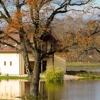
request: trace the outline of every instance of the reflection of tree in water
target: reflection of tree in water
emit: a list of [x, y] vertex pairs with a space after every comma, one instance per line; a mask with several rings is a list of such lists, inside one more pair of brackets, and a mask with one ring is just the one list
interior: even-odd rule
[[[63, 94], [60, 92], [64, 90], [64, 84], [62, 84], [64, 83], [60, 84], [55, 83], [57, 84], [47, 83], [43, 82], [45, 81], [40, 81], [39, 84], [39, 92], [41, 96], [42, 97], [34, 100], [61, 100], [62, 96], [61, 95]], [[24, 89], [25, 93], [23, 94], [28, 95], [29, 95], [30, 88], [30, 84], [28, 81], [24, 83], [25, 91]]]
[[[39, 93], [41, 96], [41, 98], [36, 98], [33, 100], [47, 100], [47, 97], [44, 87], [45, 82], [44, 81], [40, 81], [39, 84]], [[31, 82], [28, 81], [24, 82], [24, 86], [25, 88], [24, 93], [25, 95], [29, 95], [30, 87], [30, 83]]]
[[[61, 84], [55, 83], [57, 84], [47, 83], [43, 81], [40, 81], [39, 84], [39, 92], [41, 96], [41, 98], [33, 99], [36, 100], [61, 100], [62, 96], [61, 97], [62, 93], [61, 91], [65, 90], [64, 89], [64, 85], [62, 82]], [[26, 81], [25, 83], [24, 81], [24, 89], [25, 87], [24, 92], [25, 95], [29, 95], [30, 87], [30, 82]]]
[[60, 96], [63, 94], [60, 92], [64, 90], [64, 84], [62, 84], [64, 83], [60, 84], [55, 83], [57, 84], [47, 83], [45, 84], [45, 88], [48, 98], [48, 100], [61, 100], [62, 97]]

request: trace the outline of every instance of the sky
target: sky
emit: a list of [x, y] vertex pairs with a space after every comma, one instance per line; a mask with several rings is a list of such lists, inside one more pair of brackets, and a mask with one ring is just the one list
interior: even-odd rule
[[[92, 0], [93, 2], [92, 1], [91, 5], [96, 6], [100, 6], [100, 0]], [[10, 12], [12, 12], [16, 9], [13, 7], [13, 10], [11, 5], [9, 8], [6, 9], [10, 9]], [[72, 8], [82, 9], [84, 7], [78, 7], [80, 6], [76, 7], [78, 6]], [[62, 15], [60, 13], [58, 17], [62, 17], [63, 14], [63, 17], [64, 15], [63, 13]], [[2, 10], [4, 9], [0, 8], [1, 11], [4, 11]], [[56, 4], [53, 6], [58, 6]], [[53, 0], [55, 1], [57, 0]], [[80, 0], [76, 0], [78, 1]], [[89, 6], [88, 4], [87, 6]], [[60, 0], [58, 0], [58, 1], [59, 1]], [[63, 0], [61, 0], [61, 1], [62, 1]], [[73, 0], [73, 1], [74, 1], [75, 0]], [[25, 8], [25, 7], [24, 6], [24, 8]], [[90, 16], [90, 15], [89, 14], [89, 16]]]
[[[99, 6], [100, 7], [100, 0], [92, 0], [92, 2], [91, 3], [84, 6], [79, 7], [81, 6], [73, 6], [73, 8], [71, 7], [69, 8], [80, 10], [84, 9], [82, 8], [88, 9], [85, 7], [94, 6], [94, 7]], [[89, 18], [98, 20], [98, 14], [100, 14], [100, 9], [99, 10], [95, 9], [94, 11], [94, 15], [90, 13], [84, 15], [84, 19], [85, 19]], [[58, 14], [60, 15], [56, 18], [61, 18], [66, 17], [66, 14]], [[70, 11], [68, 14], [73, 15]], [[72, 17], [78, 16], [78, 14], [77, 14]], [[91, 9], [91, 11], [92, 11], [92, 10]], [[80, 14], [81, 14], [81, 13], [80, 12]], [[100, 19], [100, 18], [99, 17], [99, 19]]]
[[100, 6], [100, 0], [93, 0], [95, 4], [95, 5]]

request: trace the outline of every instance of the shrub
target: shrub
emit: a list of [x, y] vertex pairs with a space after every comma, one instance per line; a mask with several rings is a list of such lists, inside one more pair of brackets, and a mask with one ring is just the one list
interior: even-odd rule
[[62, 68], [56, 67], [57, 68], [53, 67], [47, 67], [49, 68], [45, 71], [46, 81], [49, 82], [54, 83], [58, 82], [62, 82], [64, 74], [64, 70]]

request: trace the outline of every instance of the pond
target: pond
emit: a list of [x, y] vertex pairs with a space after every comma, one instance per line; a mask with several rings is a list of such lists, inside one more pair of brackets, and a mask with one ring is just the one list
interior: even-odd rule
[[[63, 84], [49, 84], [42, 82], [40, 82], [40, 86], [39, 86], [40, 88], [39, 89], [42, 95], [47, 95], [47, 98], [45, 99], [42, 98], [41, 100], [100, 100], [100, 80], [67, 80], [66, 82], [65, 80]], [[7, 81], [5, 80], [1, 80], [0, 83], [0, 100], [4, 99], [17, 100], [22, 100], [18, 98], [15, 98], [24, 94], [28, 94], [29, 92], [29, 82], [25, 81], [18, 80], [14, 81], [14, 80]]]
[[48, 97], [49, 99], [47, 100], [100, 100], [100, 81], [94, 80], [82, 80], [78, 81], [72, 80], [74, 81], [64, 81], [64, 84], [59, 86], [57, 85], [52, 85], [52, 88], [47, 88], [46, 90], [48, 91], [47, 95], [48, 93]]

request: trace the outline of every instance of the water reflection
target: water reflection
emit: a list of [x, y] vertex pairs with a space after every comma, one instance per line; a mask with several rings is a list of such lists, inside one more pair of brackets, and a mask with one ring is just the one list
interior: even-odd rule
[[66, 100], [100, 100], [100, 93], [99, 95], [100, 89], [100, 81], [94, 80], [85, 80], [83, 81], [71, 81], [73, 82], [69, 81], [65, 82], [65, 90], [62, 95], [63, 95], [64, 98], [67, 98], [65, 99], [64, 100], [68, 99]]
[[47, 94], [48, 98], [47, 100], [63, 100], [62, 97], [63, 99], [62, 94], [65, 89], [63, 82], [62, 84], [45, 84], [45, 90]]
[[57, 90], [56, 88], [58, 87], [55, 87], [56, 85], [53, 86], [52, 84], [52, 88], [51, 90], [48, 86], [46, 89], [48, 96], [48, 100], [100, 100], [100, 80], [86, 80], [76, 81], [72, 80], [74, 81], [64, 81], [64, 85], [61, 85], [59, 89], [59, 86]]
[[[28, 81], [22, 80], [0, 80], [0, 100], [5, 99], [9, 100], [7, 99], [14, 100], [21, 100], [21, 98], [18, 98], [24, 95], [29, 95], [30, 83]], [[43, 95], [45, 94], [44, 89], [44, 82], [42, 81], [40, 81], [39, 88], [40, 94]], [[45, 100], [43, 98], [40, 100]]]
[[[17, 81], [10, 80], [12, 81], [1, 80], [0, 83], [0, 99], [11, 99], [9, 100], [14, 99], [15, 99], [16, 96], [19, 96], [21, 93], [21, 89], [20, 91], [21, 86], [20, 81], [17, 80]], [[17, 100], [17, 97], [16, 99]]]
[[[39, 86], [39, 90], [41, 95], [47, 95], [47, 98], [46, 99], [42, 98], [38, 100], [100, 100], [100, 80], [84, 80], [78, 81], [80, 80], [76, 81], [74, 80], [72, 81], [64, 81], [64, 83], [62, 84], [48, 84], [41, 81]], [[28, 81], [15, 80], [17, 81], [12, 80], [8, 81], [3, 80], [1, 81], [0, 82], [0, 100], [3, 99], [18, 100], [22, 100], [18, 98], [14, 98], [16, 97], [29, 94], [29, 91], [30, 85]]]

